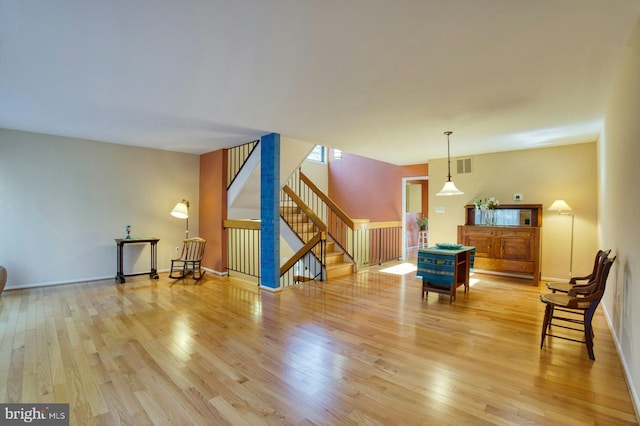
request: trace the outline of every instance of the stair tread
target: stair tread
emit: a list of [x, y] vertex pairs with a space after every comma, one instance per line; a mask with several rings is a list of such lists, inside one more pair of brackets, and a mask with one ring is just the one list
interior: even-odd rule
[[343, 256], [343, 253], [341, 252], [328, 252], [327, 251], [326, 256], [330, 256], [334, 257]]
[[353, 262], [345, 262], [341, 263], [334, 264], [328, 265], [326, 265], [326, 269], [337, 269], [353, 265]]

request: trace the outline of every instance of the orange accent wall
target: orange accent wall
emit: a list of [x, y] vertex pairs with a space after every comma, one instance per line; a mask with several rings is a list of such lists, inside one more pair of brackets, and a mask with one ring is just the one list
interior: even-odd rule
[[227, 215], [227, 192], [226, 188], [227, 164], [226, 160], [227, 150], [223, 149], [209, 153], [200, 156], [200, 182], [199, 199], [200, 205], [199, 215], [200, 219], [199, 228], [201, 237], [207, 240], [202, 266], [220, 272], [226, 272], [227, 258], [227, 247], [226, 234], [223, 225]]
[[[407, 166], [399, 166], [343, 152], [343, 158], [339, 160], [330, 159], [328, 166], [328, 195], [353, 219], [368, 219], [373, 222], [380, 221], [398, 221], [402, 219], [402, 178], [416, 176], [428, 176], [428, 164], [419, 164]], [[429, 198], [423, 196], [423, 200]]]

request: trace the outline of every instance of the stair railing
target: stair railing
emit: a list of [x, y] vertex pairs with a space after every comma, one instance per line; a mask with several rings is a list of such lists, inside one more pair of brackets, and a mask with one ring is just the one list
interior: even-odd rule
[[287, 185], [293, 188], [303, 202], [307, 205], [326, 223], [328, 236], [336, 242], [355, 264], [358, 270], [374, 264], [380, 264], [392, 260], [398, 260], [401, 256], [402, 232], [402, 225], [401, 221], [372, 223], [367, 219], [352, 219], [332, 200], [325, 194], [301, 171], [297, 170], [288, 181]]
[[281, 285], [286, 286], [309, 280], [317, 279], [324, 280], [324, 269], [326, 265], [326, 226], [311, 208], [304, 203], [301, 199], [289, 186], [285, 185], [281, 190], [280, 203], [281, 217], [300, 239], [303, 245], [280, 269]]
[[248, 159], [259, 144], [259, 140], [255, 140], [241, 145], [230, 148], [227, 151], [227, 189], [229, 189], [240, 172]]
[[227, 232], [227, 270], [243, 274], [252, 277], [260, 278], [260, 228], [261, 222], [254, 220], [246, 220], [232, 219], [224, 221], [224, 227]]
[[[372, 222], [362, 223], [360, 228], [361, 234], [359, 234], [355, 244], [359, 246], [357, 250], [359, 257], [366, 257], [362, 262], [371, 265], [380, 265], [386, 262], [399, 259], [402, 255], [402, 221], [391, 221], [389, 222]], [[366, 231], [366, 238], [362, 235]]]
[[324, 259], [326, 250], [326, 234], [319, 233], [315, 235], [280, 268], [280, 281], [282, 288], [303, 282], [318, 279], [322, 281], [324, 277], [324, 264], [318, 259]]
[[303, 173], [298, 169], [288, 181], [288, 185], [292, 187], [300, 197], [303, 202], [311, 208], [326, 225], [328, 235], [356, 265], [358, 267], [365, 265], [362, 261], [365, 256], [358, 255], [363, 248], [363, 244], [356, 244], [365, 237], [355, 224], [367, 221], [355, 221], [349, 217], [346, 213], [327, 196]]

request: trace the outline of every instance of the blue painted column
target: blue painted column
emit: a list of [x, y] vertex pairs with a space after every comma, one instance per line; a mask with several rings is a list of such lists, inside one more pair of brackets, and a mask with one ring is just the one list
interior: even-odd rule
[[280, 183], [280, 134], [273, 133], [261, 137], [261, 163], [260, 167], [261, 171], [260, 187], [261, 197], [261, 227], [260, 264], [261, 286], [275, 289], [280, 287], [280, 220], [279, 205]]

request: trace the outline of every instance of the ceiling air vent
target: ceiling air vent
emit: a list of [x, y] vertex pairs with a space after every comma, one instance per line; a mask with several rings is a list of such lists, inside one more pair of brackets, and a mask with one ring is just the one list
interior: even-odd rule
[[472, 164], [471, 158], [464, 158], [460, 159], [457, 159], [457, 173], [460, 174], [467, 174], [472, 172], [472, 168], [471, 164]]

